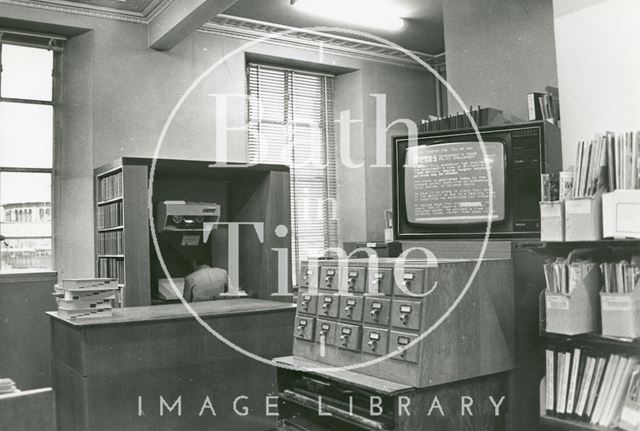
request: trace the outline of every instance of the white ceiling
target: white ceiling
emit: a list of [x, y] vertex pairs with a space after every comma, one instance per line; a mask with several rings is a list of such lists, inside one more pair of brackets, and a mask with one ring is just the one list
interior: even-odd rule
[[[340, 21], [325, 19], [306, 14], [290, 4], [290, 0], [240, 0], [226, 10], [223, 14], [295, 27], [310, 27], [323, 26], [348, 28], [365, 32], [387, 39], [405, 48], [430, 54], [438, 54], [444, 51], [444, 38], [442, 12], [442, 0], [391, 0], [395, 6], [407, 11], [405, 18], [406, 24], [402, 29], [396, 32], [392, 32], [370, 29], [370, 28], [347, 25]], [[355, 37], [351, 35], [344, 35], [350, 37]]]
[[[406, 11], [402, 17], [407, 23], [401, 30], [394, 32], [377, 30], [359, 26], [348, 25], [341, 21], [326, 19], [304, 13], [290, 4], [292, 0], [239, 0], [225, 11], [225, 15], [299, 28], [324, 26], [346, 28], [372, 34], [391, 41], [407, 49], [430, 54], [441, 54], [444, 50], [444, 37], [442, 11], [443, 0], [367, 0], [374, 8], [376, 3], [392, 3], [395, 8]], [[138, 19], [146, 23], [162, 4], [169, 4], [174, 0], [21, 0], [22, 4], [45, 9], [68, 10], [83, 13], [107, 13], [116, 18]], [[341, 34], [351, 38], [357, 38], [353, 35]], [[0, 0], [2, 2], [14, 0]], [[341, 0], [347, 2], [351, 0]]]

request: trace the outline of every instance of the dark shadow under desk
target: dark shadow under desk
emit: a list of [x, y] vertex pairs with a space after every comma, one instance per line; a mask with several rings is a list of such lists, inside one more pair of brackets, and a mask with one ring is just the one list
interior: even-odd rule
[[[177, 430], [220, 429], [265, 430], [275, 428], [276, 417], [266, 415], [266, 397], [276, 393], [276, 367], [256, 361], [229, 347], [201, 326], [181, 303], [168, 305], [113, 309], [113, 317], [72, 321], [58, 317], [57, 312], [50, 312], [53, 352], [52, 364], [57, 404], [59, 430]], [[232, 342], [254, 354], [269, 359], [291, 353], [295, 306], [287, 303], [245, 298], [191, 304], [204, 322]]]

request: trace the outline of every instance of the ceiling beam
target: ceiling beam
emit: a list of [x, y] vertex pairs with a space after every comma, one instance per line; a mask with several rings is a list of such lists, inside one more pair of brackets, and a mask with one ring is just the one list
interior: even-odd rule
[[170, 50], [192, 33], [218, 14], [223, 12], [238, 0], [174, 0], [147, 26], [148, 40], [148, 44], [150, 48], [161, 51], [165, 51]]

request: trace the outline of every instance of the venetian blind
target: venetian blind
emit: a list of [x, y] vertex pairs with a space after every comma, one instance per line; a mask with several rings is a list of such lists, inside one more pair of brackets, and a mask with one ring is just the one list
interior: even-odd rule
[[248, 92], [249, 96], [248, 111], [249, 120], [248, 155], [251, 162], [285, 164], [290, 167], [291, 186], [292, 250], [294, 278], [298, 262], [311, 256], [320, 256], [325, 248], [337, 246], [337, 221], [335, 151], [333, 124], [333, 76], [280, 68], [252, 63], [247, 67]]

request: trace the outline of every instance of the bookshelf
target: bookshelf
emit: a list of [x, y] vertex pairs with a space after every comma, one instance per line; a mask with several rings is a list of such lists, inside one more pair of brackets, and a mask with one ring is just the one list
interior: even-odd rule
[[[209, 161], [201, 161], [158, 159], [155, 168], [152, 199], [154, 211], [159, 201], [180, 200], [200, 202], [215, 202], [221, 205], [221, 222], [262, 222], [264, 229], [263, 241], [250, 229], [240, 229], [239, 256], [240, 260], [239, 287], [255, 298], [274, 299], [271, 294], [277, 292], [278, 278], [278, 265], [276, 248], [290, 248], [290, 234], [280, 238], [275, 232], [278, 225], [290, 226], [289, 172], [286, 166], [268, 165], [219, 164]], [[158, 297], [158, 280], [166, 277], [161, 269], [150, 235], [149, 210], [149, 177], [152, 158], [122, 157], [94, 170], [95, 234], [95, 276], [118, 278], [121, 287], [120, 306], [126, 307], [167, 303]], [[215, 266], [227, 269], [228, 229], [222, 226], [212, 233], [212, 239], [207, 244], [206, 254]], [[159, 236], [160, 247], [172, 277], [183, 277], [192, 270], [187, 256], [180, 256], [175, 251], [177, 247]]]
[[123, 170], [120, 168], [100, 173], [96, 178], [96, 277], [113, 278], [118, 280], [119, 287], [114, 303], [114, 307], [122, 307], [125, 282], [124, 255], [123, 232], [124, 234], [123, 221], [124, 210], [123, 205]]
[[117, 278], [120, 287], [115, 306], [120, 307], [150, 305], [149, 280], [148, 271], [139, 270], [149, 266], [149, 252], [143, 250], [147, 240], [147, 208], [146, 204], [147, 172], [146, 166], [135, 163], [127, 163], [126, 159], [120, 159], [94, 170], [95, 186], [94, 190], [95, 208], [95, 269], [97, 277]]
[[[551, 318], [551, 310], [545, 311], [545, 301], [541, 300], [539, 338], [545, 346], [547, 367], [550, 361], [553, 368], [553, 390], [547, 391], [548, 379], [550, 375], [548, 370], [540, 385], [540, 423], [543, 429], [581, 430], [602, 431], [616, 428], [616, 414], [625, 402], [626, 388], [629, 383], [631, 372], [636, 366], [632, 359], [628, 359], [628, 363], [635, 365], [616, 366], [614, 361], [609, 381], [611, 385], [610, 390], [606, 389], [607, 373], [614, 356], [621, 358], [637, 358], [640, 353], [640, 338], [621, 338], [606, 336], [596, 332], [567, 335], [547, 331], [547, 318]], [[527, 244], [527, 248], [538, 254], [552, 258], [565, 257], [576, 250], [584, 257], [592, 257], [596, 262], [616, 260], [640, 253], [640, 241], [633, 239], [611, 240], [554, 242], [540, 242]], [[621, 394], [621, 401], [608, 403], [604, 402], [600, 409], [601, 414], [597, 413], [599, 400], [616, 399], [615, 393]], [[553, 410], [548, 410], [547, 397], [553, 395]], [[569, 367], [570, 372], [564, 371], [567, 378], [560, 379], [562, 367]], [[603, 419], [599, 425], [591, 423], [594, 417]], [[600, 378], [596, 377], [598, 373], [599, 361], [603, 363]], [[564, 407], [558, 409], [558, 403], [563, 406], [566, 404], [569, 414], [563, 413]], [[600, 310], [598, 306], [596, 319], [600, 321]], [[603, 279], [597, 278], [599, 289]], [[575, 290], [569, 296], [578, 295]], [[590, 401], [593, 395], [596, 401]], [[613, 378], [620, 373], [620, 378]], [[603, 418], [610, 415], [612, 419]], [[607, 422], [609, 426], [601, 426]]]

